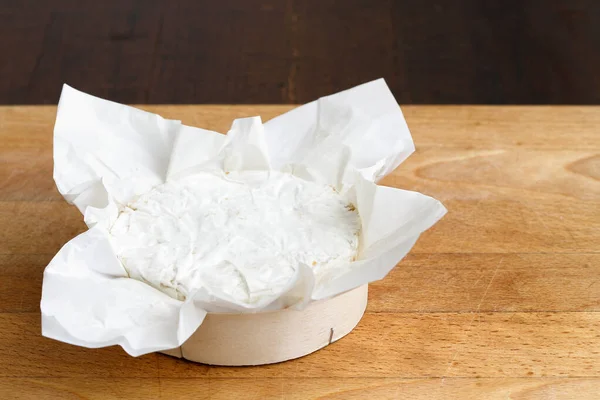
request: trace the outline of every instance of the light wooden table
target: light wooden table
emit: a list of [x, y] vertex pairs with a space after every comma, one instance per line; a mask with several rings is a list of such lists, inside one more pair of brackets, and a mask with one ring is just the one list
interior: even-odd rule
[[[85, 228], [78, 211], [59, 196], [52, 181], [52, 135], [55, 107], [13, 107], [0, 107], [0, 398], [88, 398], [299, 399], [320, 397], [329, 399], [474, 398], [600, 398], [600, 377], [600, 107], [512, 107], [416, 106], [403, 108], [417, 146], [417, 152], [382, 183], [419, 191], [440, 199], [449, 209], [448, 215], [421, 238], [411, 253], [385, 280], [372, 285], [367, 313], [354, 333], [323, 350], [298, 360], [264, 367], [240, 368], [212, 368], [157, 354], [132, 359], [119, 348], [83, 349], [41, 337], [39, 303], [43, 268], [62, 245]], [[226, 132], [233, 117], [262, 115], [265, 120], [291, 108], [286, 106], [145, 106], [151, 111], [194, 125]]]

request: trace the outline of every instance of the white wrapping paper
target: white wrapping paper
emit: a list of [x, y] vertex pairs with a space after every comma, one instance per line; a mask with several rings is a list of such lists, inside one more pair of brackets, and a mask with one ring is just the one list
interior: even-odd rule
[[[401, 111], [384, 81], [380, 79], [306, 104], [263, 124], [260, 117], [236, 119], [227, 135], [183, 125], [178, 121], [166, 120], [157, 115], [87, 95], [65, 85], [60, 98], [54, 134], [54, 176], [59, 192], [81, 211], [89, 230], [70, 241], [56, 255], [45, 270], [41, 306], [43, 336], [86, 347], [100, 347], [118, 344], [133, 356], [178, 347], [199, 327], [207, 312], [256, 312], [287, 307], [301, 308], [312, 301], [330, 297], [383, 277], [406, 255], [421, 233], [441, 218], [447, 211], [437, 200], [419, 193], [379, 186], [375, 182], [392, 171], [415, 150], [411, 136]], [[120, 207], [159, 184], [201, 171], [214, 169], [237, 170], [278, 170], [292, 173], [304, 179], [329, 184], [353, 197], [361, 218], [362, 226], [358, 259], [344, 268], [330, 271], [317, 282], [309, 266], [300, 268], [284, 290], [256, 305], [238, 304], [224, 294], [202, 288], [184, 301], [176, 300], [144, 283], [128, 278], [108, 239], [108, 229], [117, 217]]]

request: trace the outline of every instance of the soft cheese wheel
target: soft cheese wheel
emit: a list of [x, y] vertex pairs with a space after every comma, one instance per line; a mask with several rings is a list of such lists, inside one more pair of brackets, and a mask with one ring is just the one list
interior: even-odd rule
[[226, 173], [200, 173], [158, 186], [135, 200], [122, 210], [110, 230], [113, 247], [130, 277], [141, 280], [178, 299], [184, 299], [198, 289], [203, 288], [214, 293], [224, 293], [237, 302], [251, 305], [284, 290], [301, 264], [311, 267], [318, 279], [333, 268], [342, 268], [354, 259], [357, 253], [360, 224], [359, 215], [348, 199], [327, 185], [306, 181], [288, 173], [247, 171]]

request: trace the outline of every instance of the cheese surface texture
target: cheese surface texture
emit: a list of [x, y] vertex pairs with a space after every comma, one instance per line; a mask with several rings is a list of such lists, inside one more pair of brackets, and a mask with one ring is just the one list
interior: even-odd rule
[[203, 288], [214, 294], [224, 294], [237, 302], [252, 305], [285, 289], [302, 263], [311, 268], [317, 279], [331, 269], [342, 268], [356, 258], [361, 225], [358, 213], [348, 199], [327, 185], [307, 181], [290, 174], [279, 172], [248, 171], [244, 172], [219, 173], [203, 172], [163, 184], [140, 196], [123, 209], [110, 229], [111, 242], [116, 253], [131, 278], [143, 281], [173, 297], [182, 300], [193, 294], [196, 289]]

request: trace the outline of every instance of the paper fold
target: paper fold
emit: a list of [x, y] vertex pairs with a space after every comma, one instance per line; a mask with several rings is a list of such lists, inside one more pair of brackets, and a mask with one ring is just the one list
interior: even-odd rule
[[[330, 297], [382, 278], [406, 255], [421, 233], [442, 217], [447, 210], [436, 200], [415, 192], [379, 186], [375, 182], [392, 171], [414, 151], [414, 144], [401, 111], [384, 81], [380, 79], [306, 104], [263, 124], [259, 116], [234, 120], [227, 135], [189, 126], [140, 110], [90, 96], [65, 85], [59, 103], [54, 135], [54, 177], [60, 193], [80, 210], [89, 229], [66, 244], [45, 269], [42, 296], [42, 333], [48, 337], [85, 347], [100, 347], [118, 344], [133, 356], [180, 346], [201, 324], [207, 312], [255, 312], [291, 307], [301, 309], [312, 301]], [[335, 270], [315, 271], [309, 266], [300, 267], [283, 290], [255, 305], [239, 304], [224, 294], [203, 287], [185, 301], [176, 300], [144, 283], [129, 277], [115, 255], [108, 238], [108, 230], [124, 205], [157, 185], [202, 171], [244, 171], [248, 170], [289, 172], [303, 179], [329, 184], [354, 199], [362, 222], [359, 254], [357, 260]]]

